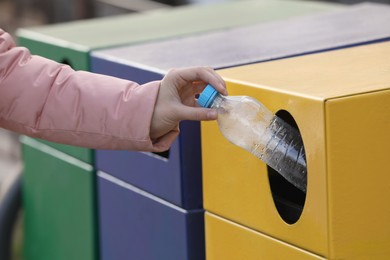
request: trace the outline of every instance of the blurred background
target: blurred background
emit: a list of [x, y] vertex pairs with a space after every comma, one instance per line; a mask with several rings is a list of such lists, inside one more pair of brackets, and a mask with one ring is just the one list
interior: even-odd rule
[[[134, 12], [142, 12], [157, 9], [166, 8], [170, 8], [181, 5], [198, 4], [206, 4], [233, 1], [231, 0], [141, 0], [73, 0], [69, 1], [61, 0], [0, 0], [0, 26], [5, 30], [12, 33], [19, 27], [62, 22], [98, 17], [115, 15]], [[336, 2], [346, 4], [352, 4], [366, 1], [362, 0], [329, 0], [329, 2]], [[373, 0], [370, 2], [390, 3], [390, 0]]]
[[[149, 0], [0, 0], [0, 28], [14, 35], [18, 28], [71, 21], [98, 17], [111, 16], [129, 13], [142, 12], [166, 8], [174, 8], [181, 5], [206, 4], [229, 1], [227, 0], [157, 0], [153, 1]], [[0, 204], [2, 200], [8, 185], [16, 175], [22, 172], [23, 167], [20, 155], [20, 150], [18, 136], [0, 128]], [[13, 259], [21, 259], [23, 247], [23, 228], [22, 226], [23, 212], [20, 212], [17, 227], [14, 231], [13, 248]], [[361, 0], [331, 0], [331, 2], [337, 2], [345, 4], [353, 4], [365, 1]], [[374, 2], [386, 3], [390, 4], [390, 0], [375, 0]]]

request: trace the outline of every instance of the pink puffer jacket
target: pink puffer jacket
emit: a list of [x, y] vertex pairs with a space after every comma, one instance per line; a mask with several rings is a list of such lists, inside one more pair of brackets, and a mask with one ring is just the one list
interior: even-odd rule
[[151, 120], [159, 88], [160, 82], [152, 82], [141, 86], [136, 83], [112, 77], [80, 71], [74, 71], [69, 67], [41, 57], [32, 55], [26, 48], [17, 47], [9, 34], [0, 29], [0, 127], [30, 136], [61, 143], [99, 149], [121, 149], [151, 151], [162, 151], [168, 149], [170, 144], [157, 142], [153, 144], [149, 136]]

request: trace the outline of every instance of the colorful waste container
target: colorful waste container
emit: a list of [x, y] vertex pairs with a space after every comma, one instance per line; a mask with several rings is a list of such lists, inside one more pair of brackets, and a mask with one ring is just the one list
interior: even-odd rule
[[[371, 30], [370, 26], [375, 27], [387, 20], [388, 10], [384, 5], [369, 5], [354, 6], [348, 10], [321, 15], [315, 17], [313, 16], [290, 20], [285, 24], [291, 24], [298, 27], [306, 23], [310, 22], [321, 26], [325, 32], [332, 33], [334, 26], [334, 19], [339, 20], [339, 27], [346, 31], [341, 34], [338, 32], [330, 35], [326, 35], [316, 41], [317, 48], [310, 45], [310, 41], [303, 40], [300, 44], [295, 44], [296, 52], [285, 52], [276, 59], [309, 53], [370, 43], [378, 41], [385, 41], [389, 35], [386, 27], [383, 31]], [[164, 163], [172, 158], [155, 158], [164, 156], [138, 153], [133, 157], [132, 152], [115, 152], [104, 159], [102, 154], [107, 151], [98, 151], [97, 164], [99, 169], [106, 171], [106, 174], [110, 175], [143, 190], [154, 196], [161, 197], [164, 201], [173, 202], [159, 193], [159, 189], [164, 189], [169, 192], [174, 191], [174, 189], [166, 189], [166, 184], [162, 185], [163, 188], [154, 186], [152, 184], [158, 185], [159, 181], [158, 176], [161, 172], [162, 176], [167, 177], [171, 171], [164, 172], [162, 166], [152, 168], [155, 161], [159, 160]], [[139, 79], [140, 84], [144, 80], [151, 79], [150, 75], [154, 75], [157, 79], [162, 77], [166, 71], [166, 68], [157, 63], [142, 63], [141, 60], [132, 60], [132, 58], [127, 58], [144, 48], [149, 51], [157, 48], [166, 42], [153, 43], [137, 46], [124, 47], [101, 51], [93, 52], [92, 57], [92, 69], [96, 72], [111, 74], [120, 71], [129, 71], [134, 70], [140, 72], [141, 77], [148, 75], [143, 79]], [[280, 206], [279, 211], [285, 210], [289, 215], [289, 209], [294, 208], [293, 220], [289, 219], [284, 216], [288, 225], [295, 223], [300, 216], [306, 197], [295, 193], [294, 196], [300, 205], [293, 204], [288, 210]], [[348, 27], [347, 25], [358, 24], [360, 20], [355, 18], [360, 15], [364, 16], [367, 21], [372, 18], [374, 22], [369, 24], [364, 30], [355, 31], [353, 26]], [[126, 243], [113, 245], [105, 242], [103, 236], [101, 247], [107, 252], [113, 252], [130, 246]], [[100, 222], [101, 228], [112, 232], [111, 237], [115, 237], [115, 235], [120, 233], [117, 227], [112, 226], [113, 221], [108, 221]], [[308, 35], [317, 35], [319, 27], [314, 27], [308, 26]], [[169, 152], [169, 156], [180, 154], [174, 145]], [[205, 37], [206, 35], [177, 39], [182, 43], [190, 38], [193, 39]], [[101, 168], [100, 160], [101, 158], [107, 162], [106, 166], [111, 168]], [[179, 142], [184, 139], [179, 139], [176, 144], [181, 150], [185, 144]], [[138, 75], [126, 75], [122, 74], [117, 76], [133, 78]], [[141, 160], [142, 156], [147, 159], [138, 167], [137, 163]], [[146, 177], [138, 182], [132, 181], [139, 176]], [[184, 66], [181, 59], [177, 58], [178, 62], [176, 66]], [[180, 174], [184, 175], [181, 169], [177, 174], [175, 178], [180, 179]], [[264, 30], [268, 30], [273, 27], [269, 24], [264, 26]], [[100, 196], [105, 197], [105, 191], [99, 189]], [[112, 171], [117, 165], [121, 165], [122, 169]], [[126, 208], [129, 212], [133, 209], [130, 203]], [[184, 125], [182, 125], [182, 135], [187, 131]], [[235, 31], [248, 30], [241, 28], [230, 30]], [[193, 152], [194, 150], [189, 147], [184, 150]], [[284, 199], [280, 199], [276, 201], [281, 205]], [[265, 60], [270, 60], [269, 56], [265, 54]], [[184, 199], [187, 193], [182, 193], [181, 195]], [[212, 62], [209, 63], [205, 60], [206, 65], [212, 65]], [[176, 57], [170, 56], [170, 62]], [[287, 45], [289, 38], [284, 38]], [[331, 41], [336, 45], [331, 48]], [[373, 16], [371, 11], [375, 11], [375, 17]], [[195, 128], [189, 126], [188, 131]], [[131, 164], [127, 164], [134, 158], [138, 158], [133, 160]], [[140, 169], [148, 169], [148, 171], [140, 171]], [[111, 203], [107, 201], [100, 204]], [[242, 49], [244, 54], [247, 49]], [[217, 61], [219, 56], [214, 56]], [[121, 229], [127, 229], [122, 226]], [[186, 66], [191, 64], [185, 63]], [[180, 56], [180, 52], [176, 55]], [[106, 71], [102, 70], [106, 67]], [[109, 67], [112, 71], [108, 71]], [[279, 39], [282, 39], [283, 34]], [[111, 248], [104, 248], [106, 246]], [[223, 170], [218, 173], [224, 172]]]
[[[383, 198], [390, 196], [388, 187], [390, 163], [388, 159], [388, 150], [390, 126], [390, 59], [390, 42], [374, 44], [275, 61], [232, 68], [218, 71], [226, 80], [230, 95], [245, 95], [254, 97], [279, 116], [295, 124], [301, 134], [306, 153], [308, 181], [306, 198], [297, 200], [296, 191], [287, 188], [264, 163], [246, 151], [228, 142], [221, 134], [215, 121], [202, 123], [202, 144], [204, 203], [205, 209], [220, 217], [271, 237], [277, 240], [328, 259], [388, 259], [390, 255], [388, 244], [390, 240], [389, 209], [383, 206]], [[213, 244], [205, 250], [214, 251]], [[298, 210], [298, 216], [291, 219], [291, 213], [296, 216]]]
[[[161, 79], [170, 68], [179, 67], [187, 67], [203, 65], [217, 68], [233, 67], [247, 63], [267, 61], [271, 59], [277, 59], [363, 44], [368, 42], [383, 41], [390, 38], [390, 28], [382, 26], [386, 21], [390, 20], [390, 7], [379, 4], [363, 4], [352, 7], [330, 12], [263, 24], [259, 24], [235, 28], [225, 31], [186, 37], [131, 46], [126, 46], [92, 52], [92, 71], [134, 80], [142, 83], [153, 80]], [[112, 175], [179, 206], [188, 209], [201, 207], [202, 203], [201, 190], [201, 161], [199, 124], [195, 122], [181, 122], [181, 135], [173, 144], [168, 153], [162, 155], [125, 151], [109, 151], [101, 150], [96, 152], [96, 165], [98, 169]], [[339, 28], [342, 32], [334, 29]]]
[[[203, 6], [193, 6], [114, 17], [95, 19], [19, 30], [18, 35], [19, 44], [28, 47], [33, 54], [41, 55], [54, 60], [68, 64], [78, 70], [90, 70], [89, 51], [107, 47], [146, 42], [165, 38], [176, 37], [186, 34], [193, 34], [263, 21], [267, 21], [312, 12], [319, 12], [337, 8], [338, 5], [322, 3], [273, 1], [243, 1]], [[25, 169], [25, 176], [23, 191], [30, 196], [24, 196], [24, 203], [26, 208], [25, 217], [29, 227], [26, 231], [26, 244], [37, 245], [44, 245], [48, 239], [51, 244], [51, 250], [46, 259], [59, 259], [64, 247], [72, 251], [77, 250], [73, 246], [75, 241], [87, 251], [96, 253], [85, 254], [80, 257], [66, 254], [67, 259], [96, 259], [97, 244], [91, 244], [91, 238], [96, 238], [96, 227], [92, 227], [96, 221], [96, 206], [94, 202], [96, 180], [94, 166], [94, 150], [56, 144], [39, 140], [24, 147], [24, 159], [27, 163]], [[63, 167], [68, 164], [60, 160], [65, 156], [54, 157], [49, 153], [40, 153], [41, 143], [55, 148], [55, 151], [70, 155], [75, 160], [87, 163], [93, 169], [86, 173], [76, 167]], [[74, 182], [86, 192], [78, 194], [78, 199], [74, 199], [72, 204], [66, 202], [67, 192], [62, 197], [56, 196], [51, 192], [60, 191], [72, 192]], [[50, 225], [57, 235], [63, 235], [61, 240], [56, 240], [53, 234], [47, 230], [42, 228], [42, 223], [39, 217], [43, 214], [51, 217]], [[61, 224], [63, 219], [67, 219], [69, 226], [74, 220], [74, 227], [87, 226], [89, 228], [79, 228], [77, 235], [81, 242], [66, 234], [73, 229]], [[26, 250], [26, 259], [33, 259], [39, 247], [30, 246]], [[52, 197], [59, 198], [58, 202], [61, 206], [61, 214], [55, 214]], [[73, 172], [67, 176], [71, 179], [62, 183], [62, 176], [71, 170]], [[40, 196], [41, 186], [52, 187], [45, 192], [45, 196]], [[51, 177], [47, 178], [35, 169], [41, 169]], [[40, 158], [40, 163], [35, 166], [36, 156]], [[44, 164], [50, 165], [50, 169], [42, 169]], [[40, 212], [36, 211], [38, 205]], [[90, 223], [85, 223], [86, 218]], [[79, 211], [75, 209], [84, 209]]]
[[[387, 5], [373, 4], [360, 4], [352, 7], [316, 15], [312, 15], [270, 23], [253, 25], [217, 32], [131, 46], [126, 46], [92, 52], [92, 71], [143, 82], [162, 78], [169, 68], [200, 65], [211, 66], [215, 68], [233, 67], [242, 64], [266, 61], [327, 51], [389, 40], [390, 30], [382, 25], [390, 20], [390, 9]], [[199, 131], [195, 122], [182, 122], [181, 127], [181, 135], [166, 155], [160, 155], [119, 151], [97, 151], [96, 164], [98, 169], [113, 177], [135, 186], [152, 195], [186, 209], [194, 209], [203, 202], [199, 196], [196, 204], [189, 200], [195, 194], [200, 194], [201, 186], [194, 186], [202, 182], [200, 170], [202, 164], [200, 160]], [[282, 222], [285, 228], [299, 223], [304, 206], [309, 202], [310, 198], [282, 182], [274, 172], [270, 177], [278, 190], [288, 190], [288, 195], [268, 191], [269, 196], [268, 201], [276, 210], [278, 220]], [[232, 155], [228, 158], [225, 153], [213, 165], [213, 174], [206, 173], [208, 161], [203, 165], [204, 175], [209, 174], [211, 179], [216, 178], [220, 184], [214, 182], [202, 185], [211, 190], [227, 181], [239, 187], [242, 182], [246, 182], [244, 195], [253, 190], [264, 190], [263, 186], [268, 185], [267, 174], [263, 173], [267, 181], [239, 180], [233, 175], [226, 176], [224, 172], [234, 168], [244, 178], [249, 176], [232, 165], [235, 161]], [[289, 246], [302, 250], [315, 259], [320, 259], [325, 253], [322, 242], [324, 229], [312, 227], [322, 221], [321, 215], [316, 215], [314, 223], [303, 232], [307, 232], [309, 242], [315, 246], [304, 246], [300, 243], [290, 242]], [[215, 200], [218, 190], [213, 192], [205, 191], [203, 196], [211, 196], [210, 201], [220, 206], [208, 209], [206, 200], [206, 210], [216, 213], [215, 209], [228, 205], [230, 200], [246, 206], [244, 213], [250, 212], [254, 202], [258, 208], [264, 203], [262, 200], [245, 202], [251, 198], [226, 190], [229, 196], [226, 200]], [[105, 236], [101, 236], [101, 250], [112, 251], [119, 250], [120, 245], [111, 245]], [[210, 160], [223, 153], [202, 143], [203, 159], [205, 154], [215, 154]], [[294, 115], [282, 109], [277, 113], [290, 123], [295, 124]], [[100, 221], [101, 229], [109, 230], [110, 221], [107, 217], [104, 221]], [[202, 136], [210, 141], [216, 138], [215, 134], [209, 137], [207, 131], [202, 131]], [[274, 233], [266, 233], [259, 229], [251, 228], [257, 232], [274, 237]], [[227, 209], [240, 216], [240, 208]], [[296, 68], [292, 62], [289, 67], [284, 69], [294, 72]], [[99, 190], [100, 197], [108, 196], [107, 191]], [[119, 230], [113, 227], [111, 237], [115, 237]], [[252, 217], [259, 218], [259, 214], [267, 214], [266, 206], [263, 211]], [[230, 161], [229, 166], [218, 169], [218, 165], [225, 164]], [[244, 157], [241, 168], [248, 170]], [[233, 222], [247, 226], [245, 222], [240, 222], [234, 217]], [[284, 79], [276, 74], [272, 76], [279, 81]], [[279, 241], [287, 241], [284, 232]], [[318, 233], [320, 240], [314, 239], [314, 232]], [[262, 75], [261, 68], [253, 73]], [[248, 185], [260, 184], [249, 190]], [[206, 245], [208, 240], [207, 235], [207, 217], [206, 220]], [[261, 169], [261, 163], [257, 161], [257, 169]], [[308, 113], [314, 113], [314, 109], [309, 109]], [[105, 201], [100, 204], [114, 202]], [[288, 97], [287, 89], [284, 94]]]

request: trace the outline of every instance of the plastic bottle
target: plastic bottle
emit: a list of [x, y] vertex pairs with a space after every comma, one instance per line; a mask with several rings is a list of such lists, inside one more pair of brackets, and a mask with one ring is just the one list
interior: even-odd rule
[[295, 186], [306, 193], [307, 172], [305, 155], [302, 140], [298, 131], [294, 128], [268, 110], [265, 106], [253, 98], [246, 96], [223, 96], [210, 85], [208, 85], [201, 94], [198, 99], [198, 104], [203, 107], [213, 108], [217, 110], [218, 116], [218, 124], [221, 132], [232, 143], [245, 149], [263, 161]]

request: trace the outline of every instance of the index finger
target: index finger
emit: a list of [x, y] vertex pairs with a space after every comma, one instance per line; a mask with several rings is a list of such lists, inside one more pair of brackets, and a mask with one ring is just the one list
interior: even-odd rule
[[225, 82], [221, 76], [215, 72], [215, 70], [211, 68], [207, 67], [192, 67], [194, 68], [189, 68], [177, 69], [176, 71], [180, 77], [182, 79], [187, 82], [192, 82], [201, 80], [202, 81], [212, 85], [219, 92], [224, 95], [228, 95]]

